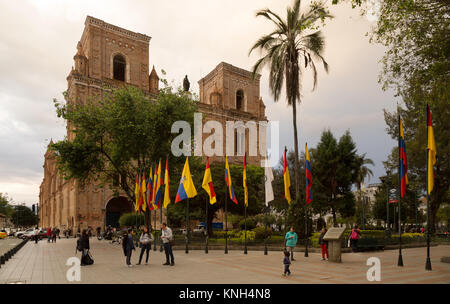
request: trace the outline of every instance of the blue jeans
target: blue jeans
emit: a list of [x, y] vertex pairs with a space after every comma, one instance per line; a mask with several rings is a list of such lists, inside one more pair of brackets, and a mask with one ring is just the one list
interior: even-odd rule
[[172, 247], [170, 243], [164, 243], [164, 249], [166, 257], [166, 263], [169, 263], [169, 256], [170, 258], [171, 263], [174, 263], [174, 258], [172, 250]]
[[131, 265], [131, 261], [132, 249], [130, 250], [126, 250], [126, 263], [127, 265]]
[[139, 260], [139, 264], [141, 264], [142, 258], [144, 254], [145, 251], [146, 253], [146, 263], [148, 263], [149, 256], [149, 252], [151, 249], [151, 243], [147, 243], [149, 244], [141, 244], [141, 250]]

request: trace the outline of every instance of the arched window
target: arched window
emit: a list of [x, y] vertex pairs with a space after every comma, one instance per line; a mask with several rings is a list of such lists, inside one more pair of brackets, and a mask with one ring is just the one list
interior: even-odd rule
[[236, 109], [239, 110], [243, 110], [244, 98], [244, 92], [242, 90], [238, 90], [236, 93]]
[[114, 56], [113, 61], [113, 77], [115, 80], [124, 81], [125, 81], [126, 61], [124, 57], [122, 55], [118, 54]]

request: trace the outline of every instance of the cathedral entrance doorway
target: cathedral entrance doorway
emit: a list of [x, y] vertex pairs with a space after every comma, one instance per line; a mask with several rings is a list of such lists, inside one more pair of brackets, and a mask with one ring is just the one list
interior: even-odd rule
[[125, 213], [132, 212], [133, 210], [133, 206], [126, 197], [120, 196], [118, 197], [112, 198], [108, 203], [106, 207], [106, 226], [110, 226], [114, 227], [119, 228], [119, 219], [121, 215]]

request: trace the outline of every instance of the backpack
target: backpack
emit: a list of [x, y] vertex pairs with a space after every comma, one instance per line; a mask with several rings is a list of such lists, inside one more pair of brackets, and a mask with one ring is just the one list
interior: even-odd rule
[[81, 239], [78, 239], [77, 242], [76, 247], [76, 251], [78, 251], [82, 252], [83, 250], [81, 246]]
[[358, 238], [358, 234], [353, 228], [350, 238], [354, 240]]
[[94, 260], [93, 260], [91, 255], [89, 251], [88, 251], [86, 255], [82, 256], [81, 264], [84, 265], [92, 265], [94, 262]]

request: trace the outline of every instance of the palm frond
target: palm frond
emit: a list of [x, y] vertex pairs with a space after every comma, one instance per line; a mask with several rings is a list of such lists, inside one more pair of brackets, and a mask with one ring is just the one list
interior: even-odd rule
[[[257, 12], [256, 14], [257, 18], [258, 16], [262, 16], [273, 22], [282, 32], [287, 32], [287, 27], [283, 20], [282, 20], [280, 16], [273, 12], [269, 9], [264, 9], [262, 10]], [[275, 18], [276, 20], [272, 19]]]

